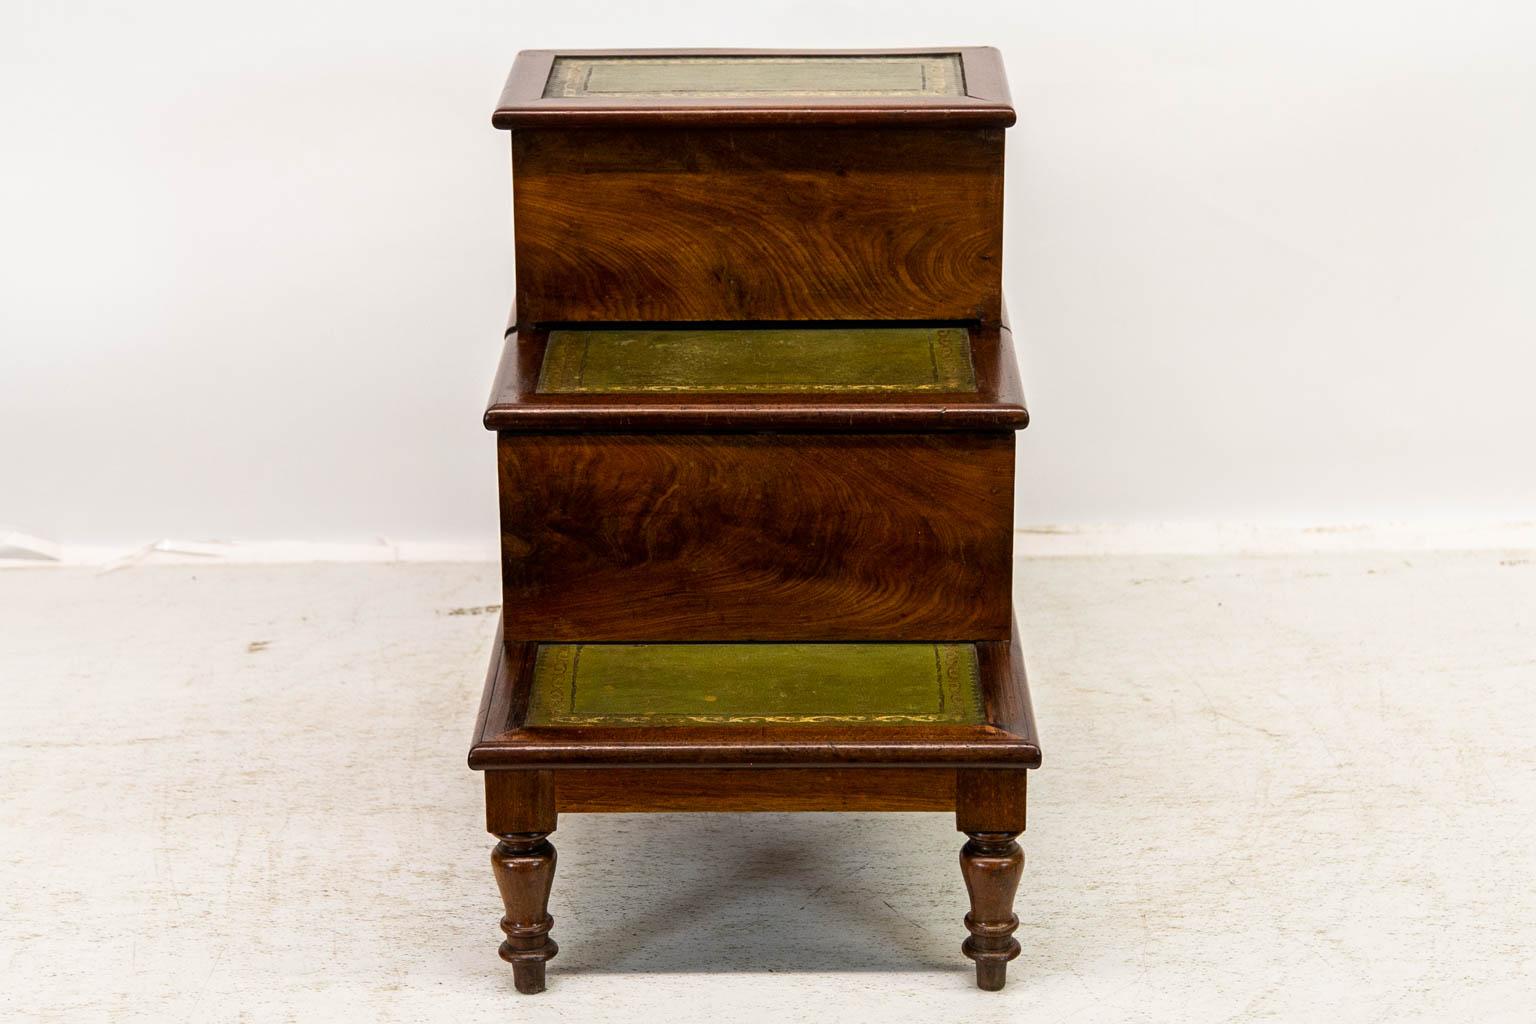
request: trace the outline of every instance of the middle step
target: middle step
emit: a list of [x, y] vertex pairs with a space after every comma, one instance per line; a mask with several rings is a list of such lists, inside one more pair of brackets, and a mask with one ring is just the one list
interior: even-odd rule
[[848, 327], [523, 330], [512, 334], [485, 424], [498, 431], [505, 636], [511, 641], [898, 640], [1006, 641], [1009, 637], [1015, 431], [1026, 422], [1007, 330], [948, 324]]

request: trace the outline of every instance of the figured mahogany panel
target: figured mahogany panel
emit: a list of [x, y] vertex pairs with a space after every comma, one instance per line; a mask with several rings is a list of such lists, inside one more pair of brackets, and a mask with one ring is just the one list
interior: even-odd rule
[[889, 435], [499, 435], [505, 633], [509, 640], [573, 641], [834, 640], [1005, 641], [1009, 638], [1013, 467], [1013, 434]]
[[1003, 129], [694, 128], [596, 129], [521, 128], [512, 135], [518, 319], [523, 324], [618, 321], [971, 320], [994, 325], [1001, 315]]

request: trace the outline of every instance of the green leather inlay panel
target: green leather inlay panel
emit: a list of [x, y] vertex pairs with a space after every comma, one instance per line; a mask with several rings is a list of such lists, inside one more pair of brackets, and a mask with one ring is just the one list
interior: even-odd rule
[[889, 391], [922, 392], [975, 392], [976, 386], [968, 329], [961, 327], [891, 327], [887, 328], [803, 328], [624, 330], [553, 330], [548, 338], [537, 391], [546, 393], [731, 392], [779, 393]]
[[536, 654], [527, 726], [753, 725], [852, 724], [889, 725], [984, 722], [976, 650], [973, 644], [861, 643], [789, 643], [671, 644], [541, 644]]
[[681, 57], [660, 56], [556, 57], [543, 93], [544, 98], [638, 98], [689, 97], [708, 98], [794, 96], [858, 97], [963, 95], [964, 91], [960, 57], [955, 53], [909, 55], [777, 56], [726, 55]]

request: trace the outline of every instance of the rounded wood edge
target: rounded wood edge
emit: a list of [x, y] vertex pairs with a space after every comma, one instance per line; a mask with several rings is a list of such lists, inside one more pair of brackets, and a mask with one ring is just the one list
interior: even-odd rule
[[524, 128], [599, 128], [685, 126], [713, 128], [883, 127], [1009, 128], [1017, 122], [1014, 108], [980, 100], [972, 104], [954, 104], [942, 106], [772, 106], [616, 107], [557, 105], [576, 101], [533, 100], [526, 106], [496, 109], [492, 116], [492, 126], [503, 131]]
[[1028, 409], [1021, 405], [915, 407], [908, 405], [843, 405], [831, 408], [808, 405], [754, 406], [712, 405], [641, 406], [627, 405], [565, 405], [493, 404], [486, 409], [481, 421], [487, 430], [511, 433], [584, 432], [623, 433], [754, 433], [763, 431], [824, 434], [851, 433], [974, 432], [982, 431], [1015, 432], [1025, 429], [1031, 420]]
[[469, 752], [468, 765], [473, 770], [525, 770], [657, 768], [776, 768], [797, 767], [823, 769], [890, 768], [1006, 768], [1030, 770], [1040, 767], [1042, 756], [1038, 746], [1028, 743], [956, 740], [951, 750], [939, 742], [905, 747], [888, 745], [828, 744], [802, 747], [782, 746], [671, 744], [637, 744], [630, 746], [576, 742], [533, 744], [527, 741], [504, 740], [478, 744]]

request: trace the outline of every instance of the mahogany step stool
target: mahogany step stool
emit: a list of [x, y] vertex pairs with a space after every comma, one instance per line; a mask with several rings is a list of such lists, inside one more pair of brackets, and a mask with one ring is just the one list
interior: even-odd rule
[[556, 948], [546, 907], [556, 860], [549, 838], [560, 813], [672, 811], [953, 811], [966, 841], [960, 863], [971, 903], [964, 946], [983, 989], [999, 989], [1018, 947], [1012, 904], [1021, 873], [1027, 771], [1041, 762], [1011, 602], [1014, 436], [1028, 421], [1000, 296], [1002, 131], [1014, 119], [995, 50], [880, 52], [520, 53], [494, 123], [512, 129], [518, 299], [485, 423], [497, 436], [505, 604], [468, 763], [484, 773], [496, 879], [505, 903], [503, 955], [521, 992], [540, 992]]

